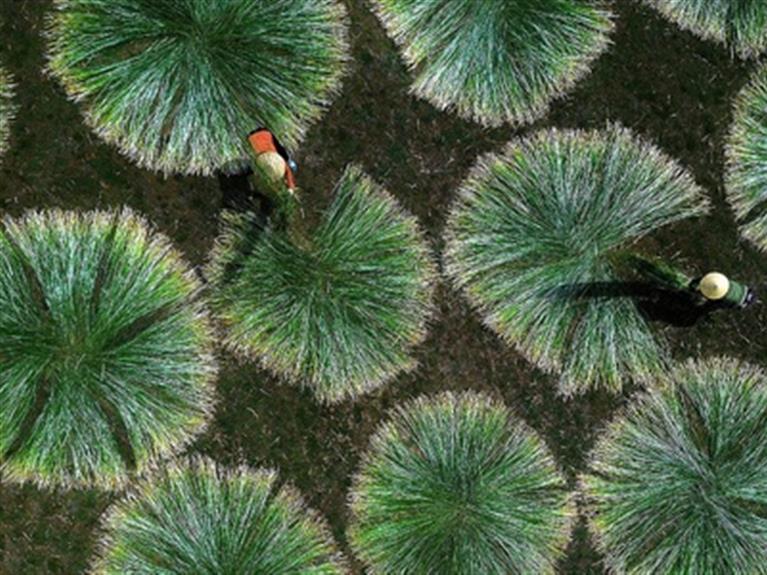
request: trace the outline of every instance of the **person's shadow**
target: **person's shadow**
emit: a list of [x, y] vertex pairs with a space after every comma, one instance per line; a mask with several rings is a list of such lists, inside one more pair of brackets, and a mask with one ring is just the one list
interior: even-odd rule
[[584, 300], [607, 300], [621, 298], [629, 298], [633, 300], [641, 314], [650, 321], [659, 321], [675, 327], [692, 327], [716, 310], [722, 307], [714, 302], [702, 302], [691, 293], [680, 290], [664, 289], [650, 282], [632, 281], [603, 281], [601, 282], [587, 282], [568, 284], [556, 288], [552, 293], [553, 298], [562, 298]]
[[252, 168], [248, 168], [244, 170], [236, 173], [231, 173], [219, 172], [217, 175], [219, 186], [222, 196], [222, 205], [223, 209], [237, 211], [253, 209], [254, 200], [260, 200], [260, 194], [254, 193], [249, 180], [252, 173]]
[[251, 167], [241, 172], [233, 174], [219, 173], [217, 177], [222, 195], [222, 206], [224, 210], [232, 211], [246, 216], [243, 220], [238, 243], [233, 248], [224, 270], [222, 278], [224, 282], [235, 280], [256, 245], [258, 237], [264, 232], [274, 214], [275, 206], [271, 198], [252, 187], [250, 177], [253, 173]]

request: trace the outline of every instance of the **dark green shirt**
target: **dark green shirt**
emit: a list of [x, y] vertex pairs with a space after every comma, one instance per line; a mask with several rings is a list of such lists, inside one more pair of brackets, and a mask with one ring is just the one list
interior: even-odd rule
[[730, 285], [728, 291], [725, 296], [721, 301], [727, 305], [738, 307], [744, 305], [748, 292], [747, 286], [734, 281], [730, 280]]

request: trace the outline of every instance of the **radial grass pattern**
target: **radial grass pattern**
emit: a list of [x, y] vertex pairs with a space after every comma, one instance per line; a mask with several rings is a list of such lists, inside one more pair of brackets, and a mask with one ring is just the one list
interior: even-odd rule
[[501, 405], [473, 392], [457, 396], [448, 393], [432, 398], [421, 398], [397, 410], [391, 421], [383, 425], [374, 437], [352, 491], [352, 521], [349, 536], [354, 552], [370, 566], [372, 574], [417, 573], [460, 575], [551, 573], [569, 538], [573, 506], [565, 484], [542, 440]]
[[313, 511], [304, 506], [298, 494], [288, 486], [278, 489], [276, 472], [266, 470], [253, 471], [243, 467], [232, 470], [221, 469], [207, 459], [175, 464], [141, 484], [107, 513], [100, 555], [92, 571], [99, 575], [178, 573], [189, 575], [229, 574], [308, 575], [340, 575], [347, 572], [324, 521]]
[[15, 112], [15, 107], [13, 103], [13, 84], [10, 74], [0, 67], [0, 159], [7, 149], [10, 132], [10, 125]]
[[289, 147], [297, 146], [309, 124], [318, 117], [339, 85], [347, 57], [345, 10], [339, 0], [56, 0], [56, 11], [51, 19], [50, 70], [61, 80], [69, 96], [84, 104], [87, 121], [102, 137], [142, 165], [166, 173], [208, 173], [248, 159], [246, 135], [258, 126], [268, 126]]
[[354, 166], [347, 169], [335, 190], [335, 198], [316, 230], [311, 231], [311, 246], [305, 248], [292, 240], [290, 234], [278, 226], [260, 227], [254, 214], [241, 213], [225, 215], [223, 233], [213, 253], [207, 273], [213, 287], [212, 305], [226, 327], [225, 344], [244, 356], [261, 358], [266, 367], [287, 379], [310, 387], [321, 401], [331, 402], [349, 398], [377, 387], [401, 371], [414, 367], [411, 349], [425, 337], [426, 323], [431, 311], [431, 285], [434, 267], [415, 218], [402, 211], [396, 200]]
[[737, 98], [734, 116], [734, 121], [727, 147], [728, 170], [726, 184], [728, 198], [741, 225], [741, 234], [763, 250], [767, 250], [767, 116], [767, 65], [758, 69], [750, 83]]
[[32, 212], [19, 219], [6, 218], [0, 228], [0, 471], [2, 477], [16, 481], [31, 480], [43, 485], [116, 487], [123, 483], [132, 467], [141, 472], [157, 458], [177, 451], [204, 427], [211, 405], [215, 364], [209, 352], [212, 337], [202, 305], [198, 298], [199, 281], [165, 237], [151, 231], [143, 220], [126, 210], [114, 213]]
[[441, 109], [455, 111], [461, 116], [488, 125], [530, 123], [544, 114], [552, 100], [562, 95], [587, 73], [593, 60], [605, 50], [612, 27], [612, 15], [599, 1], [587, 0], [380, 0], [374, 0], [374, 5], [389, 34], [401, 48], [405, 59], [416, 77], [412, 92]]
[[725, 44], [742, 58], [756, 57], [767, 48], [767, 4], [762, 0], [643, 0], [679, 26], [707, 40], [712, 40]]
[[662, 226], [706, 211], [703, 193], [685, 171], [653, 147], [637, 140], [625, 129], [614, 127], [602, 132], [544, 131], [525, 139], [512, 141], [501, 155], [488, 155], [481, 159], [462, 186], [447, 226], [446, 270], [483, 314], [486, 323], [510, 344], [521, 350], [529, 359], [543, 369], [561, 373], [560, 388], [565, 395], [597, 387], [619, 390], [627, 377], [645, 381], [662, 367], [664, 351], [632, 299], [616, 290], [627, 279], [618, 272], [612, 258], [633, 242]]
[[746, 573], [758, 575], [767, 573], [767, 381], [764, 371], [730, 360], [710, 360], [698, 363], [691, 362], [673, 371], [670, 384], [652, 391], [631, 406], [610, 427], [592, 454], [591, 471], [582, 481], [593, 510], [592, 525], [611, 572], [639, 574], [672, 573]]

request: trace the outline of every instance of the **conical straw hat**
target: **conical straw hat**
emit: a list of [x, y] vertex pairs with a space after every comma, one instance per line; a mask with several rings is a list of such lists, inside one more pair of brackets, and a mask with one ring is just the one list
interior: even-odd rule
[[285, 160], [276, 152], [266, 152], [257, 156], [256, 161], [257, 164], [268, 178], [273, 181], [277, 181], [284, 176], [287, 166]]
[[699, 290], [707, 299], [714, 300], [718, 300], [724, 298], [729, 290], [730, 283], [727, 277], [720, 273], [716, 272], [712, 272], [705, 275], [701, 280], [699, 286]]

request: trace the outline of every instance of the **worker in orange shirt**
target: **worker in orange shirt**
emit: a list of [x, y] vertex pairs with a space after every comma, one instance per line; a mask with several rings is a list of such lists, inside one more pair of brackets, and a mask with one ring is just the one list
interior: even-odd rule
[[286, 229], [291, 239], [298, 245], [307, 249], [311, 244], [307, 230], [300, 195], [297, 190], [295, 179], [296, 164], [273, 133], [264, 127], [249, 133], [248, 139], [255, 155], [254, 169], [255, 189], [265, 193], [273, 203], [273, 210], [269, 208], [271, 214], [269, 218], [276, 227]]
[[248, 134], [248, 140], [255, 154], [255, 163], [261, 173], [271, 184], [283, 183], [289, 193], [296, 193], [295, 172], [298, 167], [273, 133], [265, 128], [259, 128]]

